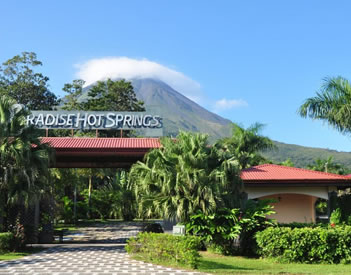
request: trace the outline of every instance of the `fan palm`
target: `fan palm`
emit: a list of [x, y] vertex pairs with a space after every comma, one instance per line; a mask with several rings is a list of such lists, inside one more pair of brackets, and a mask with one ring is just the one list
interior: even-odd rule
[[[218, 207], [224, 206], [225, 200], [224, 196], [230, 193], [240, 185], [240, 181], [237, 161], [233, 159], [225, 159], [218, 155], [216, 150], [214, 150], [208, 145], [207, 135], [181, 132], [175, 141], [169, 138], [162, 139], [162, 148], [153, 150], [146, 155], [144, 162], [139, 162], [133, 166], [130, 173], [131, 179], [135, 184], [135, 191], [139, 208], [139, 212], [146, 216], [158, 215], [164, 218], [175, 218], [181, 221], [187, 221], [193, 213], [199, 210], [206, 214], [213, 212]], [[230, 203], [235, 203], [236, 201], [233, 195]]]
[[5, 96], [1, 96], [0, 99], [0, 190], [3, 197], [3, 202], [5, 205], [19, 203], [28, 205], [32, 201], [37, 200], [40, 194], [46, 186], [46, 177], [49, 163], [48, 162], [49, 155], [48, 147], [40, 142], [37, 130], [31, 126], [27, 126], [25, 118], [26, 111], [18, 105], [11, 99]]
[[251, 166], [260, 164], [266, 160], [260, 155], [261, 151], [269, 150], [275, 148], [273, 142], [267, 137], [260, 135], [261, 130], [263, 129], [264, 125], [259, 123], [255, 123], [246, 129], [238, 125], [233, 123], [233, 133], [231, 137], [225, 138], [218, 141], [214, 146], [223, 152], [222, 153], [230, 156], [234, 156], [239, 161], [241, 169], [244, 169]]
[[343, 133], [350, 133], [351, 129], [351, 86], [349, 81], [342, 77], [336, 77], [332, 78], [325, 78], [324, 83], [320, 90], [315, 97], [307, 98], [298, 111], [302, 117], [308, 117], [325, 121], [338, 130]]

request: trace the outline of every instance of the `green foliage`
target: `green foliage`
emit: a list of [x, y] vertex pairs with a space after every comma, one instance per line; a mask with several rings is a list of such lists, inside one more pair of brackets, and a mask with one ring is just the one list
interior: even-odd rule
[[317, 200], [315, 204], [316, 214], [319, 215], [326, 215], [327, 213], [328, 208], [328, 204], [326, 200], [324, 199], [320, 199], [321, 198], [317, 199]]
[[13, 233], [9, 232], [4, 232], [6, 233], [0, 233], [0, 254], [10, 251], [12, 251], [14, 250], [14, 246], [15, 238]]
[[290, 158], [288, 158], [288, 159], [280, 163], [280, 165], [290, 167], [294, 167], [294, 163], [292, 162]]
[[64, 84], [64, 88], [62, 90], [67, 93], [69, 94], [65, 96], [63, 109], [66, 110], [81, 110], [84, 108], [82, 102], [78, 99], [82, 96], [83, 90], [83, 86], [85, 82], [86, 81], [80, 80], [73, 80], [73, 82]]
[[[236, 209], [227, 209], [225, 208], [217, 210], [214, 214], [206, 215], [200, 212], [195, 215], [191, 216], [190, 220], [186, 225], [187, 232], [196, 236], [199, 236], [205, 244], [215, 248], [216, 252], [226, 255], [231, 255], [238, 252], [244, 255], [253, 256], [256, 252], [256, 244], [254, 238], [256, 232], [274, 224], [271, 220], [267, 219], [267, 215], [273, 214], [272, 207], [269, 203], [269, 201], [261, 201], [257, 202], [253, 201], [248, 201], [244, 210]], [[240, 241], [240, 248], [239, 245], [239, 239]]]
[[350, 98], [351, 90], [351, 86], [348, 80], [340, 76], [338, 77], [329, 77], [324, 79], [324, 84], [315, 97], [307, 98], [299, 110], [299, 114], [303, 117], [308, 117], [325, 121], [330, 125], [334, 127], [342, 133], [350, 133], [351, 129], [351, 118], [350, 114], [351, 96]]
[[341, 212], [340, 208], [338, 208], [334, 210], [333, 211], [330, 216], [330, 224], [337, 225], [341, 224], [342, 220]]
[[62, 214], [61, 212], [62, 217], [65, 221], [65, 223], [72, 223], [73, 221], [73, 203], [71, 199], [70, 200], [68, 196], [64, 196], [61, 200], [62, 204]]
[[[13, 99], [3, 95], [0, 98], [0, 206], [2, 214], [4, 218], [4, 230], [8, 231], [9, 225], [14, 224], [17, 217], [22, 222], [24, 214], [27, 208], [41, 198], [49, 195], [51, 191], [51, 186], [48, 182], [48, 169], [50, 157], [50, 148], [45, 144], [41, 144], [39, 137], [39, 132], [32, 126], [27, 126], [25, 117], [27, 113], [25, 109], [19, 107]], [[17, 209], [17, 213], [11, 212], [12, 208]]]
[[343, 166], [337, 163], [333, 162], [333, 156], [331, 156], [327, 158], [329, 159], [322, 159], [318, 158], [316, 159], [314, 164], [311, 164], [307, 165], [307, 168], [315, 171], [319, 171], [343, 175], [348, 173], [346, 168]]
[[241, 180], [239, 174], [239, 165], [236, 159], [224, 154], [216, 147], [210, 147], [206, 135], [193, 133], [181, 132], [175, 140], [168, 138], [161, 139], [162, 147], [151, 151], [145, 156], [144, 162], [139, 162], [133, 165], [130, 172], [131, 180], [135, 185], [135, 193], [137, 200], [140, 215], [146, 217], [153, 215], [158, 215], [164, 218], [175, 218], [181, 221], [186, 221], [199, 210], [206, 214], [210, 214], [218, 208], [227, 206], [231, 208], [240, 205], [240, 198]]
[[348, 152], [341, 152], [334, 150], [308, 147], [290, 144], [281, 143], [281, 142], [274, 141], [274, 144], [278, 150], [274, 150], [262, 152], [262, 155], [267, 159], [279, 164], [289, 158], [293, 161], [295, 167], [299, 167], [303, 168], [310, 164], [315, 162], [316, 159], [327, 159], [331, 156], [333, 156], [334, 162], [344, 166], [344, 170], [346, 169], [346, 173], [350, 173], [347, 170], [350, 170], [351, 166], [351, 154]]
[[149, 233], [139, 233], [137, 238], [133, 238], [129, 239], [127, 244], [126, 249], [129, 254], [136, 255], [140, 254], [144, 257], [149, 260], [169, 261], [188, 265], [193, 268], [197, 268], [200, 256], [198, 252], [200, 245], [200, 239], [196, 237], [192, 236], [174, 236], [169, 234]]
[[38, 61], [35, 53], [31, 52], [24, 52], [20, 55], [17, 55], [3, 63], [3, 67], [0, 67], [0, 94], [8, 96], [16, 100], [19, 104], [23, 104], [30, 110], [51, 110], [54, 106], [58, 105], [58, 100], [55, 94], [50, 91], [49, 92], [48, 83], [49, 78], [40, 73], [34, 72], [34, 68], [43, 64], [39, 61]]
[[224, 138], [216, 143], [215, 146], [218, 147], [225, 152], [233, 157], [234, 156], [239, 161], [241, 169], [243, 169], [260, 164], [267, 162], [265, 158], [260, 154], [260, 152], [269, 150], [274, 149], [274, 145], [272, 141], [268, 138], [261, 135], [260, 134], [264, 126], [264, 124], [256, 123], [246, 129], [243, 128], [236, 124], [232, 123], [233, 128], [233, 132], [232, 136], [228, 138]]
[[234, 244], [236, 239], [238, 238], [242, 228], [241, 224], [239, 223], [240, 209], [231, 209], [223, 208], [217, 210], [214, 214], [208, 215], [200, 212], [190, 217], [190, 221], [186, 225], [186, 229], [189, 233], [201, 238], [201, 240], [207, 244], [214, 245], [222, 254], [227, 255], [233, 254]]
[[339, 193], [337, 199], [337, 207], [340, 208], [341, 212], [341, 220], [349, 225], [351, 225], [351, 209], [350, 204], [351, 206], [351, 191], [349, 187], [348, 189], [347, 189], [343, 191], [339, 191]]
[[277, 225], [280, 227], [285, 227], [293, 229], [296, 228], [313, 228], [326, 227], [330, 226], [326, 223], [305, 223], [294, 222], [290, 223], [284, 223]]
[[253, 256], [257, 256], [257, 246], [255, 238], [256, 233], [263, 230], [268, 227], [276, 224], [275, 220], [268, 219], [267, 216], [271, 215], [275, 213], [274, 208], [270, 203], [275, 201], [267, 199], [268, 200], [257, 200], [259, 201], [248, 200], [243, 210], [243, 214], [240, 220], [241, 225], [242, 229], [240, 236], [240, 255]]
[[98, 81], [90, 90], [88, 94], [88, 100], [82, 104], [84, 110], [101, 111], [109, 110], [112, 111], [144, 111], [145, 109], [142, 102], [137, 100], [132, 84], [124, 79], [116, 81], [109, 79], [105, 81]]
[[270, 227], [260, 232], [256, 233], [256, 238], [259, 249], [259, 253], [264, 257], [273, 258], [277, 258], [284, 262], [315, 263], [351, 263], [351, 226], [336, 226], [334, 229], [333, 227], [323, 228], [319, 227], [315, 228], [297, 228], [293, 229], [286, 227]]

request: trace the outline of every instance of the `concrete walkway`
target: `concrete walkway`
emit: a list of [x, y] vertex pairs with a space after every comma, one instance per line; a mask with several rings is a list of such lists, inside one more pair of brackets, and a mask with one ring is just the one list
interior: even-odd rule
[[80, 275], [85, 274], [105, 274], [116, 274], [120, 275], [125, 274], [199, 274], [201, 273], [183, 271], [170, 268], [163, 267], [134, 260], [130, 258], [124, 249], [124, 245], [120, 244], [64, 244], [60, 245], [45, 245], [46, 249], [41, 252], [27, 256], [17, 260], [7, 261], [0, 261], [0, 275], [17, 274], [59, 275], [64, 274]]

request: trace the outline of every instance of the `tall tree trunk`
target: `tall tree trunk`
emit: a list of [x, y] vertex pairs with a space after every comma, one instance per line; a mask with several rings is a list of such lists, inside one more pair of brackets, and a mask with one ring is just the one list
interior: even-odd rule
[[77, 219], [77, 184], [75, 181], [74, 194], [74, 222], [76, 225]]
[[89, 181], [88, 196], [88, 218], [91, 219], [91, 201], [92, 185], [92, 176], [89, 176]]
[[35, 202], [34, 209], [34, 234], [33, 239], [34, 243], [38, 243], [38, 233], [39, 229], [40, 215], [40, 202], [38, 197]]

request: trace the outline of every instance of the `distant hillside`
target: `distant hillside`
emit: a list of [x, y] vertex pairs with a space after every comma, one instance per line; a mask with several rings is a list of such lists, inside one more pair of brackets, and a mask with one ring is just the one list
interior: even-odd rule
[[[132, 79], [131, 81], [138, 98], [144, 101], [146, 107], [154, 106], [157, 107], [157, 113], [160, 113], [164, 119], [164, 136], [176, 136], [180, 129], [187, 131], [208, 133], [212, 142], [222, 137], [229, 136], [231, 133], [230, 120], [224, 118], [207, 110], [181, 94], [165, 83], [154, 79]], [[313, 163], [315, 159], [320, 158], [325, 159], [332, 155], [335, 162], [345, 165], [351, 169], [351, 153], [337, 151], [319, 148], [312, 148], [278, 142], [274, 142], [279, 150], [264, 153], [265, 157], [277, 163], [284, 161], [290, 158], [297, 167], [306, 167], [306, 165]], [[86, 87], [80, 100], [86, 100], [90, 87]]]
[[275, 145], [277, 146], [277, 151], [271, 151], [263, 153], [266, 158], [271, 160], [276, 163], [282, 162], [290, 158], [294, 164], [298, 167], [305, 167], [309, 164], [311, 164], [318, 158], [322, 159], [326, 159], [331, 156], [333, 156], [335, 162], [342, 164], [351, 169], [351, 152], [340, 152], [333, 150], [300, 146], [299, 145], [287, 144], [275, 141]]

